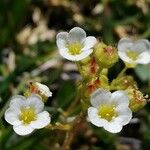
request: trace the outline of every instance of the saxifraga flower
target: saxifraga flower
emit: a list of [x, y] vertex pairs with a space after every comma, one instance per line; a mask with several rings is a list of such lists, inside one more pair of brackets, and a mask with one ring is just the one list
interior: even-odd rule
[[72, 61], [79, 61], [85, 58], [90, 55], [93, 51], [92, 47], [97, 43], [95, 42], [97, 42], [95, 37], [91, 36], [86, 37], [86, 32], [82, 29], [78, 27], [74, 27], [68, 32], [61, 32], [57, 34], [56, 39], [57, 46], [59, 50], [60, 55], [65, 58]]
[[102, 127], [106, 130], [112, 133], [117, 133], [121, 131], [123, 126], [127, 124], [128, 124], [132, 117], [132, 112], [128, 106], [129, 106], [129, 100], [127, 95], [126, 92], [120, 90], [112, 93], [106, 90], [102, 89], [98, 89], [92, 94], [91, 99], [91, 103], [92, 107], [89, 107], [88, 110], [88, 118], [90, 122], [96, 126], [101, 127]]
[[5, 119], [9, 124], [13, 125], [13, 128], [15, 132], [19, 135], [26, 135], [32, 133], [34, 129], [39, 129], [43, 128], [49, 124], [51, 120], [51, 116], [50, 118], [48, 111], [44, 111], [44, 104], [40, 96], [33, 94], [31, 96], [26, 99], [25, 97], [20, 95], [14, 96], [10, 102], [9, 107], [6, 111], [5, 114]]

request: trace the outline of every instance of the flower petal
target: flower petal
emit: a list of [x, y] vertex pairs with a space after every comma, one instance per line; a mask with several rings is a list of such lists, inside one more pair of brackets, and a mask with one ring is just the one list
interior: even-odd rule
[[123, 105], [124, 107], [128, 107], [129, 103], [129, 99], [127, 93], [124, 91], [119, 90], [114, 92], [113, 92], [111, 96], [111, 101], [115, 103], [116, 106], [120, 106]]
[[82, 50], [87, 50], [92, 48], [97, 42], [96, 38], [93, 36], [89, 36], [85, 38], [83, 42], [83, 46]]
[[122, 129], [122, 127], [119, 123], [115, 122], [107, 122], [109, 123], [105, 124], [104, 129], [112, 133], [117, 133], [121, 131]]
[[130, 64], [136, 62], [134, 61], [130, 58], [128, 57], [125, 51], [118, 51], [118, 54], [121, 60], [123, 60], [125, 62]]
[[127, 53], [127, 49], [128, 50], [134, 51], [132, 47], [133, 47], [133, 41], [129, 38], [123, 38], [119, 41], [118, 46], [118, 54], [120, 58], [121, 59], [125, 62], [129, 63], [130, 64], [135, 62], [130, 58], [128, 57], [126, 51]]
[[12, 98], [9, 105], [10, 107], [15, 109], [16, 111], [20, 112], [20, 108], [23, 107], [25, 107], [27, 105], [26, 100], [26, 98], [24, 96], [19, 95], [12, 97]]
[[19, 135], [24, 136], [22, 135], [27, 135], [33, 132], [34, 129], [29, 125], [21, 125], [17, 126], [13, 126], [14, 131]]
[[92, 106], [97, 107], [95, 108], [99, 108], [99, 105], [104, 104], [109, 104], [109, 102], [111, 98], [111, 93], [108, 91], [103, 89], [100, 89], [96, 90], [93, 94], [92, 92], [91, 98], [91, 102]]
[[66, 32], [61, 32], [57, 34], [56, 39], [57, 47], [60, 49], [65, 48], [68, 41], [68, 33]]
[[141, 53], [136, 61], [138, 64], [146, 64], [150, 63], [150, 48], [149, 51], [146, 51]]
[[131, 48], [133, 45], [133, 41], [129, 38], [123, 38], [119, 41], [118, 46], [118, 51], [124, 52], [128, 49], [132, 49]]
[[74, 27], [74, 28], [70, 30], [69, 35], [68, 34], [69, 38], [68, 36], [69, 43], [78, 42], [82, 42], [86, 37], [86, 33], [82, 28], [78, 27]]
[[12, 125], [15, 125], [16, 126], [21, 124], [22, 122], [19, 120], [18, 115], [19, 115], [18, 112], [19, 111], [17, 111], [13, 108], [8, 108], [6, 111], [4, 116], [6, 121]]
[[93, 51], [92, 49], [86, 50], [87, 51], [82, 51], [81, 54], [75, 55], [70, 55], [72, 54], [68, 53], [68, 49], [60, 49], [59, 51], [62, 56], [67, 59], [71, 61], [79, 61], [85, 58], [90, 55]]
[[37, 120], [36, 121], [32, 121], [30, 125], [32, 128], [38, 129], [43, 128], [49, 124], [51, 120], [51, 119], [48, 112], [46, 111], [44, 111], [40, 113], [37, 115]]
[[148, 40], [144, 39], [140, 39], [140, 40], [134, 42], [133, 47], [132, 45], [132, 49], [140, 53], [147, 51], [150, 51], [150, 42]]
[[118, 118], [117, 116], [114, 120], [119, 122], [121, 125], [125, 125], [129, 123], [132, 117], [132, 111], [127, 107], [128, 108], [124, 108], [120, 106], [121, 107], [117, 107], [116, 110], [118, 114]]
[[96, 126], [101, 127], [102, 127], [106, 124], [107, 124], [108, 121], [104, 119], [101, 119], [98, 115], [98, 110], [97, 109], [93, 107], [89, 107], [88, 110], [88, 118], [90, 122]]
[[36, 82], [35, 84], [37, 85], [39, 90], [40, 90], [41, 94], [47, 96], [48, 97], [52, 96], [52, 93], [46, 85]]
[[37, 113], [41, 112], [44, 108], [44, 103], [42, 101], [41, 97], [37, 95], [33, 94], [31, 96], [27, 98], [28, 107], [29, 106], [30, 106], [34, 108], [36, 113]]

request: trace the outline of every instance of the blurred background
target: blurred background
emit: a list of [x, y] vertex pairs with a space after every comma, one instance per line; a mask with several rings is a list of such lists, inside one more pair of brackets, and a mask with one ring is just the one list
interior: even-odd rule
[[[46, 104], [46, 108], [52, 115], [53, 122], [56, 122], [61, 117], [59, 112], [56, 109], [60, 107], [65, 110], [70, 104], [75, 97], [76, 93], [76, 82], [80, 77], [74, 64], [61, 58], [57, 50], [55, 37], [58, 32], [64, 30], [68, 31], [73, 27], [78, 26], [84, 29], [87, 33], [87, 35], [93, 35], [108, 44], [116, 45], [119, 39], [126, 36], [134, 38], [145, 38], [150, 39], [150, 0], [67, 0], [0, 0], [0, 150], [59, 150], [66, 132], [54, 130], [52, 131], [47, 129], [39, 130], [28, 136], [24, 137], [17, 136], [13, 131], [11, 126], [6, 123], [3, 117], [4, 112], [8, 105], [8, 101], [12, 95], [23, 94], [27, 84], [31, 81], [38, 81], [47, 84], [53, 93], [53, 97], [48, 100]], [[112, 135], [102, 129], [94, 127], [90, 124], [83, 124], [83, 130], [74, 141], [72, 148], [74, 150], [116, 150], [150, 150], [150, 106], [148, 103], [142, 110], [134, 114], [134, 118], [129, 125], [126, 126], [119, 135]], [[150, 65], [145, 65], [143, 66], [138, 66], [133, 70], [128, 70], [127, 73], [133, 75], [136, 80], [141, 91], [145, 94], [150, 94]], [[112, 80], [120, 71], [123, 67], [123, 63], [121, 61], [111, 69], [109, 73], [110, 80]]]

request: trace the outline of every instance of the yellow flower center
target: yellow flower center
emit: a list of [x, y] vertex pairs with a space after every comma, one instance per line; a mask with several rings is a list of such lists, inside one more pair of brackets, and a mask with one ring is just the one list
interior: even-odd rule
[[117, 113], [115, 110], [115, 105], [102, 105], [99, 107], [98, 114], [100, 117], [100, 118], [105, 119], [108, 121], [110, 121], [116, 117], [117, 117], [118, 114]]
[[69, 51], [70, 54], [73, 55], [77, 55], [81, 53], [82, 45], [80, 43], [76, 42], [73, 43], [69, 44], [68, 43], [67, 47]]
[[128, 50], [126, 53], [129, 58], [135, 61], [138, 57], [139, 55], [139, 53], [137, 52], [132, 51]]
[[30, 124], [31, 121], [35, 121], [37, 118], [35, 111], [33, 107], [24, 107], [22, 108], [21, 109], [21, 114], [19, 116], [19, 120], [23, 121], [24, 124]]

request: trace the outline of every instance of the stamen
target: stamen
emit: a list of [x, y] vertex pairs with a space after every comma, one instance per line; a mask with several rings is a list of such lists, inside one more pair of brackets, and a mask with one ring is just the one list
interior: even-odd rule
[[76, 42], [74, 43], [70, 43], [72, 44], [67, 45], [68, 50], [69, 48], [69, 53], [72, 55], [77, 55], [81, 53], [82, 45], [80, 43]]
[[116, 117], [117, 117], [118, 114], [117, 113], [115, 110], [116, 106], [114, 105], [102, 105], [99, 107], [98, 116], [99, 114], [100, 118], [105, 119], [108, 121], [110, 121]]
[[31, 121], [35, 121], [37, 118], [34, 108], [29, 106], [30, 107], [25, 107], [21, 108], [21, 114], [19, 116], [19, 120], [23, 121], [24, 124], [30, 124]]
[[129, 58], [135, 61], [135, 59], [136, 61], [139, 55], [139, 53], [137, 52], [128, 50], [126, 53]]

